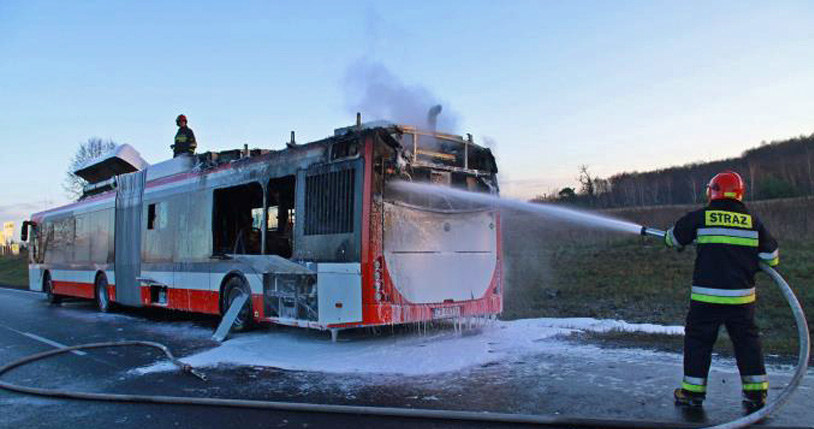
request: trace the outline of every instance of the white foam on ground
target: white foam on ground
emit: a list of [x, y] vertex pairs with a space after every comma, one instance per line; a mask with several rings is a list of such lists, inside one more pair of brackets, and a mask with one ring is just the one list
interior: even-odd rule
[[[593, 346], [578, 346], [553, 337], [586, 331], [603, 332], [614, 330], [637, 332], [672, 334], [683, 334], [683, 327], [645, 324], [632, 324], [621, 321], [582, 318], [564, 319], [543, 318], [491, 322], [480, 328], [478, 332], [461, 335], [450, 331], [428, 335], [407, 334], [356, 338], [350, 341], [331, 343], [327, 334], [318, 337], [304, 331], [266, 332], [261, 331], [235, 335], [218, 347], [181, 359], [194, 367], [209, 367], [221, 364], [273, 367], [291, 370], [337, 373], [364, 373], [422, 375], [456, 371], [475, 366], [516, 359], [531, 354], [547, 352], [552, 353], [574, 353], [578, 347], [584, 352], [595, 353], [599, 349]], [[137, 369], [135, 373], [175, 370], [174, 366], [166, 361], [151, 366]]]
[[624, 322], [626, 321], [588, 318], [541, 318], [539, 319], [527, 319], [540, 321], [542, 326], [564, 328], [592, 332], [603, 332], [616, 331], [671, 335], [684, 335], [684, 326], [659, 325], [653, 324], [639, 324]]

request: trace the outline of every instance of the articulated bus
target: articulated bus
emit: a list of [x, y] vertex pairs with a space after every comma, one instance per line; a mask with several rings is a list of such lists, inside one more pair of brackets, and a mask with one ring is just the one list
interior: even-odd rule
[[78, 202], [32, 215], [23, 228], [23, 240], [29, 242], [30, 290], [43, 291], [54, 304], [67, 297], [93, 299], [103, 312], [115, 305], [160, 307], [222, 316], [240, 293], [251, 295], [232, 327], [240, 331], [259, 321], [325, 330], [335, 335], [341, 329], [474, 316], [495, 316], [502, 311], [503, 286], [500, 217], [495, 207], [448, 200], [439, 196], [407, 193], [388, 185], [397, 180], [426, 182], [478, 192], [498, 194], [497, 167], [490, 151], [467, 138], [385, 123], [358, 125], [336, 130], [332, 137], [306, 144], [288, 143], [283, 150], [242, 149], [181, 156], [150, 166], [127, 144], [76, 171], [89, 182]]

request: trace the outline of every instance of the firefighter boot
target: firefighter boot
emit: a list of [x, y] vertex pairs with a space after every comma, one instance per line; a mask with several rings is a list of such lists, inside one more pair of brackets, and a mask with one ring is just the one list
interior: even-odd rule
[[689, 391], [682, 388], [677, 388], [674, 392], [675, 405], [679, 406], [696, 407], [702, 407], [705, 397], [705, 393], [698, 393]]
[[743, 391], [743, 400], [742, 404], [747, 413], [752, 413], [764, 407], [766, 403], [767, 397], [767, 391], [763, 390], [759, 390], [755, 391]]

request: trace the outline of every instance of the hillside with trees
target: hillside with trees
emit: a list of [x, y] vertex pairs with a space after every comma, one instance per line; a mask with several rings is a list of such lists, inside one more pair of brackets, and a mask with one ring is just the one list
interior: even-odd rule
[[781, 141], [764, 142], [758, 147], [745, 151], [740, 157], [703, 163], [696, 163], [647, 172], [622, 172], [606, 179], [592, 176], [586, 165], [579, 168], [580, 189], [564, 188], [554, 194], [537, 197], [532, 201], [554, 201], [595, 208], [610, 208], [701, 203], [705, 201], [705, 185], [714, 174], [727, 169], [735, 170], [742, 175], [747, 185], [746, 200], [759, 200], [807, 196], [814, 195], [814, 134]]

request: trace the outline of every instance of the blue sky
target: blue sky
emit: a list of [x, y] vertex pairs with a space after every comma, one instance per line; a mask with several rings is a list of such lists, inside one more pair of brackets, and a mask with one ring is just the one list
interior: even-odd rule
[[0, 220], [18, 220], [29, 211], [66, 201], [60, 185], [69, 160], [79, 143], [96, 136], [134, 145], [150, 163], [169, 157], [177, 113], [186, 113], [204, 151], [243, 146], [280, 148], [294, 129], [300, 142], [319, 139], [354, 121], [354, 111], [360, 107], [366, 120], [387, 114], [388, 109], [359, 101], [371, 69], [385, 73], [390, 83], [423, 101], [441, 101], [453, 130], [493, 144], [501, 166], [504, 193], [525, 198], [573, 183], [579, 164], [602, 176], [733, 156], [764, 141], [814, 133], [814, 2], [599, 1], [319, 2], [49, 2], [0, 0], [0, 146], [4, 167], [0, 173]]

